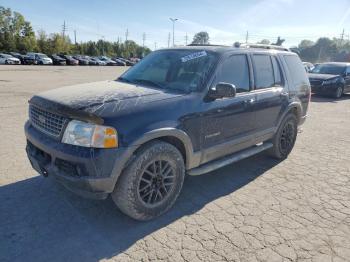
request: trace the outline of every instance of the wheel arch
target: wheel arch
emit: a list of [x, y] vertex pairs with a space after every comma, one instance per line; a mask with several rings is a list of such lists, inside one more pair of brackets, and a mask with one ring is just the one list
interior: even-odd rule
[[287, 108], [280, 118], [278, 123], [277, 128], [279, 127], [285, 117], [290, 113], [294, 114], [297, 118], [298, 124], [300, 123], [302, 116], [302, 107], [300, 103], [296, 102], [291, 102], [293, 103], [289, 104]]

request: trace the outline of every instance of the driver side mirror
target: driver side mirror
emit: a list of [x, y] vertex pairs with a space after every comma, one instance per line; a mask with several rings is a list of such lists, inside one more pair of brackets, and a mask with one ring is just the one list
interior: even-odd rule
[[220, 82], [213, 87], [210, 87], [208, 94], [209, 97], [214, 100], [223, 98], [228, 97], [235, 97], [236, 93], [236, 89], [235, 85], [227, 83], [221, 82]]

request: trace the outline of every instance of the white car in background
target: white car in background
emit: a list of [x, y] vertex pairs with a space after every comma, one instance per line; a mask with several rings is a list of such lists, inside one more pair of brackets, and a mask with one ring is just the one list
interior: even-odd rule
[[12, 56], [8, 54], [6, 54], [0, 53], [0, 64], [21, 64], [20, 60], [19, 59]]
[[40, 53], [27, 53], [28, 56], [32, 58], [34, 58], [36, 64], [43, 65], [52, 65], [53, 63], [52, 59], [47, 56], [47, 55]]

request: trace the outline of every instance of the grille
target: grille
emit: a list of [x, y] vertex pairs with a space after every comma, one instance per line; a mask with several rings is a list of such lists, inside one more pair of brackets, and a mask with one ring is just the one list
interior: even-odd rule
[[31, 122], [34, 127], [46, 134], [54, 137], [58, 137], [60, 136], [63, 129], [67, 120], [68, 119], [64, 117], [57, 114], [46, 111], [38, 107], [31, 105], [30, 104], [29, 113], [29, 117]]
[[323, 81], [323, 80], [310, 79], [310, 84], [313, 86], [318, 86], [322, 85]]

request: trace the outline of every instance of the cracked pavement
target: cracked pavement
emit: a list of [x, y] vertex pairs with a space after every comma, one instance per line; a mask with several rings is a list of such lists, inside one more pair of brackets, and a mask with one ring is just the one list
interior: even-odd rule
[[168, 213], [157, 219], [149, 222], [137, 222], [122, 214], [114, 205], [111, 199], [104, 201], [87, 200], [74, 195], [52, 181], [39, 176], [32, 170], [25, 154], [24, 122], [27, 118], [27, 101], [32, 94], [61, 86], [116, 78], [124, 69], [119, 67], [88, 67], [0, 66], [0, 261], [176, 261], [350, 261], [350, 94], [337, 101], [327, 98], [313, 97], [306, 123], [301, 127], [295, 147], [288, 159], [279, 162], [261, 154], [202, 176], [186, 178], [183, 190], [176, 204]]

